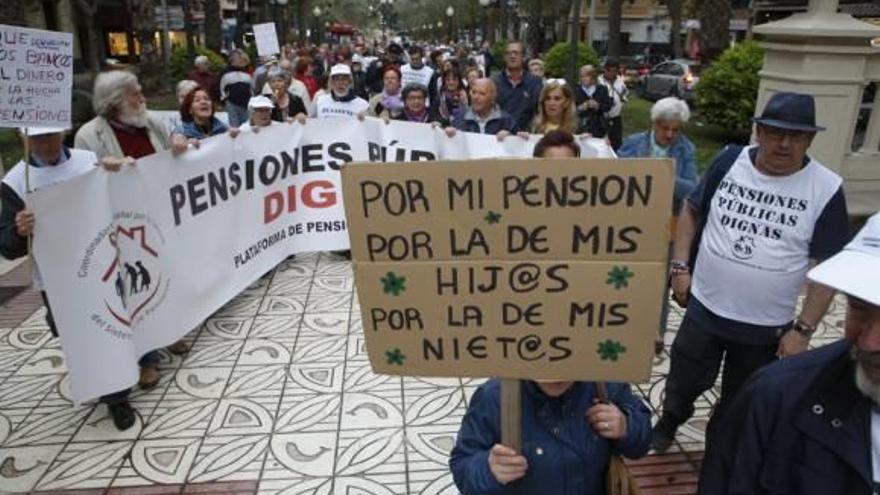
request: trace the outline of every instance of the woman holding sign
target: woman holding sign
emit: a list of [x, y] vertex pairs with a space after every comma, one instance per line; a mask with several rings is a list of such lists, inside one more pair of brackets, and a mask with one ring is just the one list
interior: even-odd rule
[[[501, 443], [501, 388], [499, 380], [493, 378], [478, 388], [471, 400], [450, 457], [450, 466], [456, 486], [465, 495], [483, 493], [549, 493], [564, 495], [606, 494], [606, 475], [613, 454], [635, 459], [648, 453], [651, 437], [650, 412], [641, 400], [634, 395], [627, 384], [609, 383], [600, 391], [599, 384], [589, 382], [530, 380], [521, 382], [521, 415], [522, 449], [518, 451]], [[571, 158], [579, 156], [579, 148], [570, 132], [557, 130], [548, 132], [535, 146], [534, 156], [544, 158]]]

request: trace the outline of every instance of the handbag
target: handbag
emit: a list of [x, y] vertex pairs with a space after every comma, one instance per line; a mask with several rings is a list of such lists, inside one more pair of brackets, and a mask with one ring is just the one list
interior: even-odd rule
[[[635, 479], [631, 473], [620, 455], [611, 454], [607, 473], [606, 474], [606, 491], [607, 495], [641, 495], [641, 492]], [[610, 403], [608, 397], [606, 384], [602, 382], [597, 382], [596, 385], [599, 399], [602, 403], [606, 404]]]

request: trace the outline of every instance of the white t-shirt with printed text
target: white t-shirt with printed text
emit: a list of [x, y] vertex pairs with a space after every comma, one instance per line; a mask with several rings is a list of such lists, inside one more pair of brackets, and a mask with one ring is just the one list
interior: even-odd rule
[[843, 179], [813, 159], [797, 173], [786, 176], [771, 176], [761, 173], [752, 163], [749, 153], [751, 147], [744, 147], [714, 193], [700, 244], [692, 284], [692, 293], [709, 310], [722, 317], [754, 325], [771, 326], [783, 325], [792, 320], [798, 296], [809, 267], [809, 253], [816, 223], [828, 203], [841, 187]]
[[314, 108], [315, 113], [314, 117], [319, 118], [356, 117], [362, 112], [365, 112], [369, 106], [368, 102], [361, 98], [357, 97], [349, 101], [341, 101], [335, 100], [330, 93], [316, 97]]

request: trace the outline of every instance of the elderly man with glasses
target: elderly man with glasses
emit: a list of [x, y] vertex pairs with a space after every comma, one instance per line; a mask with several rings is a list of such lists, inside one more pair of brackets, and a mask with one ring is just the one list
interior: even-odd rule
[[841, 178], [807, 154], [816, 132], [824, 129], [815, 124], [815, 102], [811, 95], [781, 92], [770, 98], [760, 118], [755, 118], [757, 145], [745, 147], [730, 146], [721, 152], [684, 205], [679, 216], [670, 269], [675, 300], [687, 309], [672, 347], [670, 370], [666, 383], [662, 417], [654, 427], [653, 446], [658, 453], [668, 449], [678, 427], [692, 416], [696, 398], [715, 384], [723, 360], [721, 395], [707, 430], [707, 444], [710, 449], [717, 423], [723, 418], [732, 399], [754, 371], [772, 361], [803, 352], [833, 298], [833, 290], [818, 283], [808, 283], [801, 311], [796, 315], [796, 304], [810, 267], [838, 253], [848, 240], [848, 219]]

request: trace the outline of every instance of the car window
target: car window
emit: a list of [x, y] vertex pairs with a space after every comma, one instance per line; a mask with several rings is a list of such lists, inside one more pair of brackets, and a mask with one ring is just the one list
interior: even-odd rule
[[679, 76], [683, 76], [685, 72], [684, 67], [678, 64], [673, 63], [669, 63], [670, 67], [667, 73], [672, 75]]
[[655, 74], [661, 74], [659, 75], [669, 74], [670, 72], [670, 66], [673, 64], [667, 63], [662, 63], [656, 66], [655, 66], [652, 72]]

